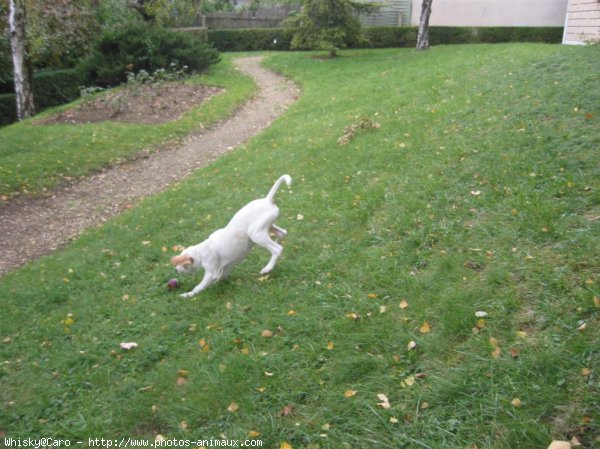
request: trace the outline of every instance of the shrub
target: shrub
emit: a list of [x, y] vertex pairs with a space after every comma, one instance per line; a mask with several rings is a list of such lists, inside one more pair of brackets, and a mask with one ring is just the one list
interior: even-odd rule
[[15, 94], [6, 93], [8, 94], [0, 94], [0, 126], [7, 125], [17, 120]]
[[292, 31], [287, 29], [277, 28], [272, 28], [260, 29], [244, 29], [208, 30], [208, 41], [216, 48], [220, 51], [247, 51], [270, 50], [289, 50], [292, 36]]
[[[561, 43], [563, 27], [447, 27], [431, 26], [430, 31], [430, 43], [437, 45], [476, 43], [530, 42]], [[248, 29], [208, 30], [208, 41], [220, 51], [290, 50], [292, 30], [279, 28], [268, 29]], [[375, 48], [412, 47], [416, 46], [417, 27], [373, 27], [363, 28], [363, 33], [370, 44], [358, 43], [351, 43], [350, 48], [358, 48], [365, 46]]]
[[[34, 73], [33, 80], [35, 111], [39, 112], [47, 108], [70, 102], [79, 97], [81, 81], [77, 73], [74, 69], [64, 69], [60, 70], [47, 70]], [[0, 95], [0, 126], [6, 125], [16, 121], [16, 110], [15, 97], [14, 93], [6, 93]], [[9, 84], [12, 90], [12, 82]]]
[[126, 81], [127, 72], [136, 72], [143, 70], [150, 72], [169, 67], [173, 62], [186, 66], [192, 71], [202, 71], [219, 60], [218, 52], [212, 46], [190, 33], [180, 32], [143, 24], [136, 24], [120, 30], [108, 31], [103, 34], [95, 45], [90, 56], [82, 61], [77, 68], [86, 84], [94, 84], [104, 86], [112, 86]]

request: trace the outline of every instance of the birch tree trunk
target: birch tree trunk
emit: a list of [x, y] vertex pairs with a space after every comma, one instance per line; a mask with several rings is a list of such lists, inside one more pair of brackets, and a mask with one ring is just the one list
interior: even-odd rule
[[432, 0], [423, 0], [420, 18], [416, 49], [418, 51], [425, 50], [429, 48], [428, 30], [429, 28], [429, 20], [431, 13]]
[[32, 72], [26, 49], [25, 23], [25, 0], [9, 0], [9, 19], [10, 37], [13, 66], [14, 82], [16, 98], [17, 116], [18, 120], [22, 120], [33, 115], [34, 108], [32, 82]]

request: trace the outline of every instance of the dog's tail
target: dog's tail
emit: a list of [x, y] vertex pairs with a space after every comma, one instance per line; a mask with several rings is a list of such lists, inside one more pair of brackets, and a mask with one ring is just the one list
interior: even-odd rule
[[288, 174], [284, 174], [277, 180], [265, 198], [271, 201], [275, 201], [274, 200], [275, 195], [279, 188], [282, 183], [284, 182], [289, 186], [290, 186], [292, 182], [292, 178]]

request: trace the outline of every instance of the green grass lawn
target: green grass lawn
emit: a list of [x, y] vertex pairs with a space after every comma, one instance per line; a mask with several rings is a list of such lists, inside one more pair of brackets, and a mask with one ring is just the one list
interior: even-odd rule
[[[600, 170], [600, 48], [513, 44], [436, 47], [421, 54], [408, 49], [345, 52], [336, 60], [322, 60], [305, 53], [279, 53], [268, 58], [268, 66], [294, 78], [302, 86], [302, 96], [283, 117], [249, 143], [164, 193], [148, 200], [100, 228], [92, 230], [63, 250], [0, 279], [0, 434], [14, 437], [51, 436], [77, 439], [163, 436], [168, 439], [261, 439], [265, 448], [546, 448], [552, 439], [578, 439], [587, 449], [600, 445], [600, 329]], [[282, 213], [278, 223], [289, 231], [283, 258], [268, 279], [257, 275], [270, 256], [259, 248], [224, 281], [189, 301], [164, 287], [174, 273], [168, 263], [175, 245], [194, 245], [225, 224], [238, 207], [268, 191], [275, 179], [285, 172], [295, 179], [291, 191], [281, 188], [277, 198]], [[358, 127], [343, 146], [337, 140], [361, 122], [380, 125]], [[185, 292], [199, 282], [198, 278], [181, 278]], [[136, 342], [138, 347], [128, 352], [119, 348], [120, 342]]]
[[192, 77], [186, 82], [225, 87], [225, 91], [199, 107], [193, 108], [177, 120], [160, 125], [128, 124], [106, 122], [83, 125], [55, 124], [39, 125], [39, 119], [70, 106], [64, 106], [47, 111], [30, 120], [0, 129], [0, 195], [10, 197], [20, 193], [38, 194], [63, 182], [77, 180], [103, 167], [124, 161], [144, 149], [151, 150], [162, 144], [176, 145], [177, 139], [203, 127], [209, 127], [228, 115], [254, 92], [252, 80], [233, 68], [230, 57], [226, 54], [222, 62], [210, 69], [206, 74]]

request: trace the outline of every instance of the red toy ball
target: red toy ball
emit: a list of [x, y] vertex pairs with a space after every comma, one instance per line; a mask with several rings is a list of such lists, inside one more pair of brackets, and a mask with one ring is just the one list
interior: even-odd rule
[[173, 290], [179, 288], [179, 282], [177, 279], [173, 278], [168, 281], [167, 286], [168, 289]]

